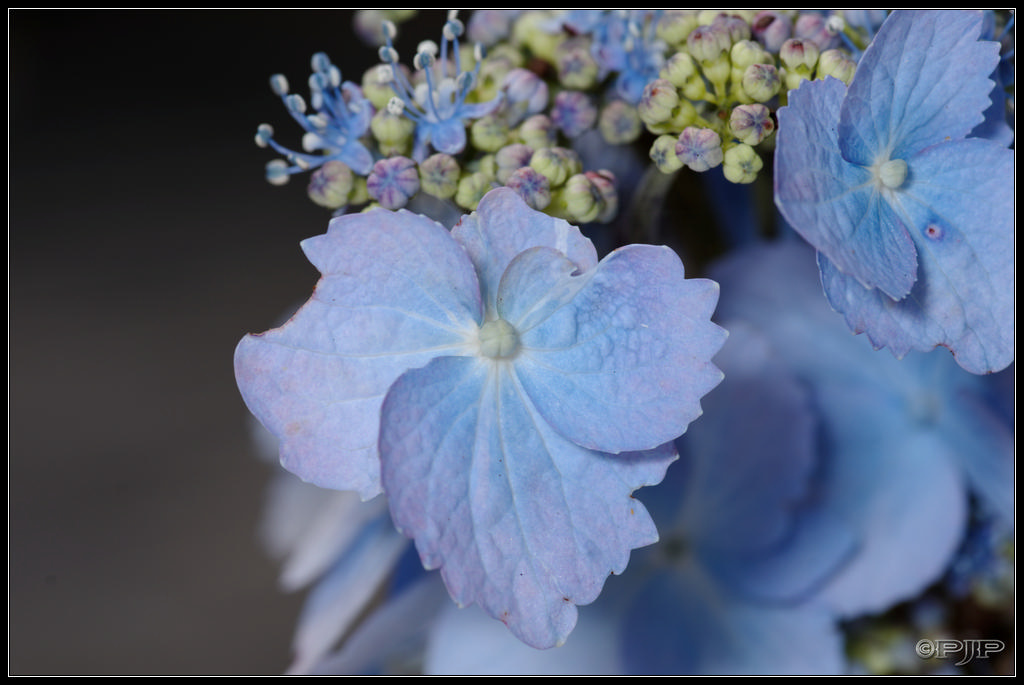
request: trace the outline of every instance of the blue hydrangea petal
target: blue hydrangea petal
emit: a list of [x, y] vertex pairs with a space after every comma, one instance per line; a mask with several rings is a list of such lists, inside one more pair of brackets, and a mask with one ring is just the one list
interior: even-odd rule
[[[664, 493], [669, 479], [686, 463], [691, 470], [684, 492], [685, 539], [717, 581], [731, 588], [737, 596], [777, 602], [807, 598], [855, 549], [854, 529], [845, 521], [813, 507], [816, 471], [820, 468], [817, 416], [809, 391], [757, 329], [737, 319], [722, 322], [731, 333], [716, 361], [725, 375], [724, 381], [704, 399], [706, 415], [678, 440], [682, 462], [653, 494]], [[644, 498], [657, 522], [658, 512], [648, 498]]]
[[396, 526], [414, 539], [425, 568], [439, 568], [451, 595], [458, 605], [478, 604], [489, 614], [507, 624], [514, 635], [531, 646], [543, 649], [563, 643], [577, 621], [577, 606], [595, 600], [609, 574], [624, 571], [631, 549], [653, 543], [658, 535], [643, 505], [630, 496], [635, 488], [659, 482], [676, 453], [670, 444], [654, 452], [611, 456], [586, 450], [556, 434], [537, 413], [512, 373], [510, 363], [463, 357], [442, 357], [402, 375], [391, 388], [383, 405], [381, 439], [382, 478]]
[[359, 532], [357, 537], [310, 593], [300, 615], [292, 645], [293, 661], [288, 670], [291, 675], [307, 673], [317, 665], [370, 603], [375, 594], [379, 592], [395, 563], [408, 544], [408, 540], [397, 534], [386, 515], [373, 520]]
[[839, 674], [844, 670], [843, 639], [833, 617], [821, 608], [759, 605], [722, 593], [697, 565], [687, 563], [653, 575], [642, 591], [635, 595], [622, 627], [625, 659], [629, 673], [656, 675], [714, 675]]
[[865, 332], [875, 347], [887, 347], [899, 358], [911, 350], [930, 350], [937, 346], [949, 347], [962, 367], [974, 373], [986, 373], [1004, 368], [1014, 359], [1014, 231], [1013, 152], [986, 140], [970, 139], [934, 146], [912, 159], [910, 185], [899, 195], [900, 207], [914, 231], [920, 262], [920, 278], [910, 296], [896, 303], [877, 291], [867, 291], [822, 259], [822, 280], [831, 306], [844, 315], [849, 326], [856, 332]]
[[[582, 446], [606, 452], [647, 450], [678, 437], [701, 413], [700, 398], [721, 381], [722, 374], [711, 362], [727, 334], [709, 320], [718, 298], [718, 284], [706, 279], [685, 279], [683, 264], [670, 248], [633, 244], [610, 254], [591, 272], [573, 278], [564, 268], [545, 271], [553, 298], [561, 297], [566, 290], [579, 289], [575, 296], [534, 327], [519, 332], [523, 348], [516, 362], [516, 373], [540, 414], [562, 435]], [[513, 312], [521, 309], [515, 298], [537, 288], [517, 280], [503, 281], [499, 296]], [[552, 252], [535, 252], [522, 257], [542, 261], [558, 258]], [[536, 277], [540, 272], [524, 268], [519, 273]], [[574, 278], [586, 279], [582, 287], [570, 281]]]
[[564, 645], [556, 649], [538, 650], [515, 639], [506, 628], [475, 607], [459, 608], [449, 603], [434, 620], [425, 653], [423, 671], [425, 675], [476, 675], [485, 676], [534, 675], [555, 676], [610, 675], [623, 673], [617, 640], [618, 616], [610, 615], [606, 603], [600, 601], [585, 609], [584, 617]]
[[990, 41], [979, 41], [983, 15], [978, 11], [897, 10], [890, 14], [860, 60], [846, 100], [842, 104], [838, 133], [844, 159], [870, 167], [881, 153], [888, 153], [886, 159], [905, 159], [936, 143], [963, 138], [983, 120], [983, 113], [990, 105], [989, 95], [994, 83], [987, 78], [999, 61], [999, 45]]
[[830, 405], [829, 413], [839, 412], [846, 420], [830, 424], [834, 442], [833, 456], [829, 462], [829, 478], [822, 490], [822, 499], [835, 514], [859, 522], [862, 544], [855, 555], [823, 588], [819, 597], [841, 614], [854, 615], [879, 612], [918, 595], [944, 573], [963, 535], [967, 512], [967, 491], [957, 458], [945, 440], [935, 432], [908, 430], [906, 421], [876, 396], [859, 397], [847, 391], [822, 400]]
[[421, 124], [431, 145], [439, 152], [454, 155], [461, 153], [465, 147], [467, 139], [465, 125], [461, 119], [453, 118], [427, 124]]
[[785, 218], [804, 239], [829, 258], [838, 269], [868, 288], [879, 288], [895, 300], [907, 295], [918, 276], [916, 249], [907, 228], [877, 190], [867, 169], [847, 162], [840, 154], [836, 125], [846, 89], [842, 82], [834, 79], [806, 81], [797, 90], [789, 92], [789, 105], [778, 110], [779, 126], [775, 165], [775, 196], [778, 207]]
[[582, 273], [597, 266], [598, 258], [593, 243], [582, 234], [579, 229], [562, 220], [541, 212], [530, 210], [522, 198], [510, 188], [499, 188], [489, 191], [481, 200], [476, 211], [463, 217], [451, 233], [463, 246], [477, 268], [483, 302], [487, 311], [492, 314], [496, 311], [498, 286], [510, 262], [523, 251], [536, 246], [549, 247], [565, 255]]
[[301, 247], [323, 275], [310, 299], [283, 327], [242, 339], [235, 352], [236, 381], [249, 410], [280, 440], [282, 465], [300, 477], [321, 487], [358, 491], [365, 500], [380, 492], [377, 444], [381, 403], [390, 385], [407, 369], [420, 366], [438, 355], [457, 353], [479, 320], [481, 307], [475, 272], [466, 254], [443, 227], [427, 218], [407, 212], [372, 211], [333, 219], [326, 234], [304, 241]]

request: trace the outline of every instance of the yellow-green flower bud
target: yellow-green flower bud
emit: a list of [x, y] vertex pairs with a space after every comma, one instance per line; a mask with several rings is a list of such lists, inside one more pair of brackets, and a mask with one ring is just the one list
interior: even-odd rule
[[671, 173], [676, 171], [683, 167], [683, 163], [678, 157], [675, 151], [677, 136], [669, 135], [665, 134], [658, 137], [654, 142], [650, 150], [650, 157], [658, 169], [664, 173]]
[[558, 46], [554, 61], [560, 85], [569, 89], [586, 90], [597, 84], [600, 71], [600, 67], [591, 52], [589, 39], [581, 37], [575, 37], [567, 40]]
[[635, 141], [641, 134], [643, 130], [643, 125], [636, 108], [621, 100], [614, 100], [603, 109], [599, 117], [598, 127], [605, 141], [611, 144], [626, 144]]
[[848, 85], [852, 80], [856, 66], [855, 62], [839, 49], [832, 49], [822, 52], [819, 58], [817, 67], [816, 78], [821, 79], [831, 76], [838, 79]]
[[678, 88], [682, 88], [696, 78], [699, 79], [700, 75], [698, 67], [694, 59], [689, 53], [683, 52], [676, 52], [665, 63], [659, 73], [659, 77], [667, 80]]
[[421, 191], [441, 199], [448, 199], [454, 196], [457, 190], [460, 173], [460, 167], [453, 156], [443, 153], [437, 153], [432, 155], [419, 164], [419, 168]]
[[730, 116], [729, 127], [733, 135], [742, 143], [752, 146], [759, 144], [766, 137], [774, 131], [775, 125], [768, 108], [761, 103], [739, 105], [734, 108]]
[[747, 67], [740, 84], [743, 94], [752, 102], [766, 102], [777, 95], [781, 86], [781, 78], [775, 66], [770, 64], [754, 64]]
[[582, 165], [577, 154], [567, 148], [555, 147], [536, 149], [530, 160], [529, 166], [548, 178], [551, 186], [555, 187], [563, 185], [570, 176], [580, 171]]
[[[393, 67], [387, 64], [380, 64], [368, 69], [363, 75], [361, 82], [361, 87], [364, 95], [377, 110], [384, 109], [388, 103], [396, 94], [391, 84], [394, 78]], [[398, 65], [400, 69], [408, 75], [408, 70], [402, 65]]]
[[596, 220], [603, 210], [603, 199], [601, 193], [597, 187], [585, 174], [577, 173], [569, 178], [565, 183], [564, 196], [565, 206], [570, 219], [573, 223], [588, 223]]
[[549, 117], [544, 114], [536, 114], [529, 117], [518, 127], [517, 132], [519, 141], [536, 150], [554, 145], [557, 140], [557, 129]]
[[387, 106], [375, 113], [371, 119], [370, 128], [375, 138], [382, 143], [395, 146], [407, 143], [411, 138], [415, 130], [415, 122], [403, 114], [400, 109]]
[[756, 179], [758, 172], [763, 168], [763, 161], [757, 153], [751, 146], [741, 143], [730, 148], [724, 152], [723, 171], [726, 179], [736, 184], [747, 184], [752, 182]]
[[642, 121], [649, 126], [655, 126], [671, 118], [680, 101], [677, 90], [673, 84], [665, 79], [658, 78], [645, 85], [640, 101], [637, 106], [638, 113]]
[[456, 204], [465, 209], [471, 210], [475, 210], [480, 201], [486, 192], [491, 189], [491, 182], [483, 172], [476, 172], [470, 174], [464, 175], [459, 181], [455, 197]]
[[565, 38], [560, 34], [548, 31], [544, 24], [550, 21], [551, 17], [547, 12], [539, 11], [525, 12], [516, 19], [512, 29], [512, 42], [516, 45], [524, 46], [541, 59], [550, 63], [554, 63], [558, 45]]
[[329, 209], [337, 209], [347, 205], [353, 186], [354, 176], [350, 168], [342, 162], [335, 160], [329, 160], [311, 174], [307, 190], [308, 195], [313, 202]]
[[478, 150], [486, 152], [495, 152], [508, 143], [510, 137], [508, 125], [503, 117], [490, 114], [474, 121], [470, 128], [471, 140], [474, 147]]
[[811, 78], [820, 54], [819, 48], [812, 41], [795, 38], [791, 38], [783, 43], [779, 53], [780, 59], [785, 68], [784, 82], [788, 90], [797, 88], [802, 81]]
[[657, 24], [656, 29], [656, 36], [673, 47], [679, 47], [685, 44], [687, 37], [699, 24], [697, 11], [688, 9], [666, 9]]

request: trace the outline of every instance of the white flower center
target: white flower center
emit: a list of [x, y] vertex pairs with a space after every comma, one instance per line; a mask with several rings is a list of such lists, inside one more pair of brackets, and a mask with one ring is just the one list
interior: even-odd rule
[[505, 320], [500, 318], [484, 323], [479, 330], [479, 350], [481, 355], [492, 358], [505, 358], [513, 356], [519, 350], [519, 342], [518, 335], [514, 327]]
[[876, 181], [886, 188], [893, 189], [899, 188], [904, 182], [907, 176], [908, 170], [908, 166], [905, 160], [899, 159], [893, 159], [876, 165], [872, 170], [874, 174]]

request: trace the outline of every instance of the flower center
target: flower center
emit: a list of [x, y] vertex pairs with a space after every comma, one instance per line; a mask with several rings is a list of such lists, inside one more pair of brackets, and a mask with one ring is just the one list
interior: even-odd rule
[[908, 166], [905, 160], [899, 159], [895, 159], [886, 161], [878, 165], [873, 169], [876, 181], [885, 187], [891, 189], [897, 189], [903, 184], [906, 178], [908, 170]]
[[519, 342], [518, 335], [514, 327], [504, 319], [499, 318], [485, 323], [479, 328], [479, 347], [481, 355], [492, 358], [506, 358], [514, 355], [519, 350]]

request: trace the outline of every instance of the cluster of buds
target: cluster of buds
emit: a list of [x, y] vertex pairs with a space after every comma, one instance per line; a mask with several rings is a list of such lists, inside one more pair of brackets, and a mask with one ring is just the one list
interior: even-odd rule
[[[337, 213], [378, 206], [393, 210], [404, 207], [418, 195], [426, 195], [471, 211], [488, 190], [504, 184], [517, 190], [533, 207], [578, 223], [611, 220], [618, 205], [612, 173], [584, 169], [570, 143], [598, 124], [599, 112], [592, 94], [562, 86], [555, 91], [537, 72], [526, 68], [524, 54], [502, 41], [501, 22], [475, 23], [475, 32], [494, 46], [486, 56], [479, 42], [471, 52], [459, 48], [467, 29], [452, 11], [443, 26], [441, 44], [421, 41], [410, 69], [400, 63], [394, 45], [398, 28], [389, 20], [381, 22], [379, 64], [366, 71], [359, 84], [341, 80], [341, 73], [321, 54], [314, 57], [310, 86], [315, 113], [307, 116], [305, 99], [290, 93], [284, 76], [272, 77], [271, 86], [307, 131], [302, 154], [278, 145], [268, 124], [260, 125], [255, 141], [285, 155], [267, 165], [267, 180], [280, 186], [296, 173], [311, 171], [307, 191], [312, 201]], [[513, 30], [509, 20], [504, 31]]]
[[659, 25], [660, 35], [674, 48], [657, 77], [646, 85], [636, 111], [646, 130], [656, 136], [649, 152], [658, 169], [669, 174], [685, 166], [699, 172], [722, 165], [726, 178], [737, 183], [751, 183], [763, 166], [759, 148], [770, 149], [773, 142], [775, 108], [785, 104], [787, 93], [804, 79], [834, 77], [849, 83], [856, 65], [848, 53], [839, 47], [842, 17], [805, 14], [793, 21], [790, 15], [774, 11], [746, 12], [675, 10], [666, 12]]

